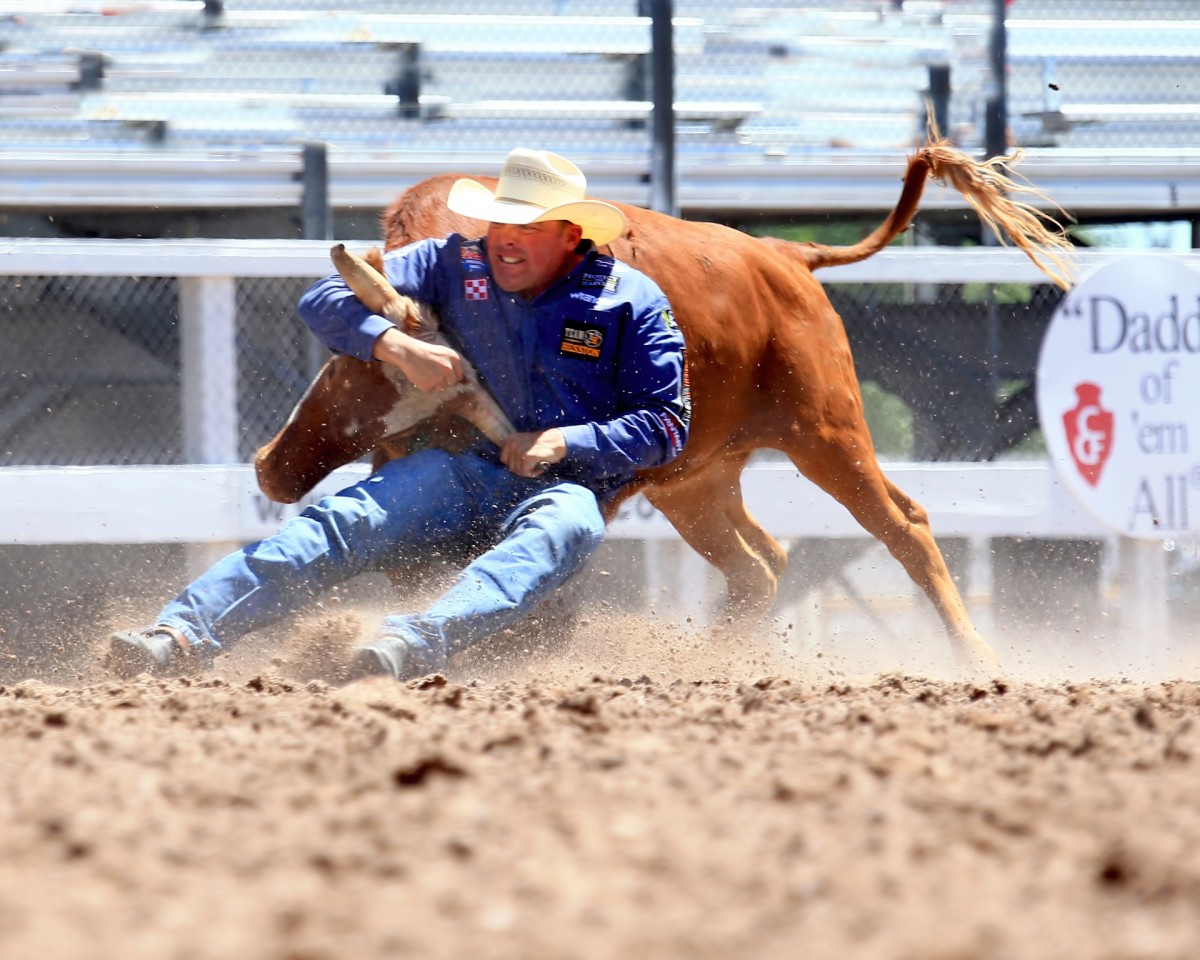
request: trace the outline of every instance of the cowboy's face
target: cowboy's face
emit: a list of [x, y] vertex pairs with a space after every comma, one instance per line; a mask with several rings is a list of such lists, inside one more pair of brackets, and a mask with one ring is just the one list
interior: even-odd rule
[[582, 236], [582, 227], [568, 221], [556, 220], [522, 225], [491, 223], [487, 233], [487, 254], [493, 278], [501, 290], [529, 297], [537, 296], [557, 279], [570, 271], [578, 261], [574, 251]]

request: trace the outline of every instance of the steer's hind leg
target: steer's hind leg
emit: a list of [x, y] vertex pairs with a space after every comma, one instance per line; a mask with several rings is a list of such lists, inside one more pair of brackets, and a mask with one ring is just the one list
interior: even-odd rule
[[859, 437], [830, 440], [819, 447], [813, 447], [811, 435], [787, 452], [800, 471], [846, 507], [860, 524], [884, 544], [931, 601], [950, 635], [956, 660], [961, 666], [992, 671], [999, 667], [995, 654], [974, 627], [931, 531], [926, 511], [898, 488], [884, 475], [874, 455], [865, 426]]
[[773, 601], [779, 577], [787, 565], [786, 553], [775, 539], [762, 528], [746, 510], [741, 494], [740, 477], [746, 458], [743, 454], [706, 467], [702, 473], [669, 485], [644, 490], [649, 501], [664, 514], [687, 543], [722, 572], [727, 584], [727, 608], [738, 617], [755, 617], [766, 613]]

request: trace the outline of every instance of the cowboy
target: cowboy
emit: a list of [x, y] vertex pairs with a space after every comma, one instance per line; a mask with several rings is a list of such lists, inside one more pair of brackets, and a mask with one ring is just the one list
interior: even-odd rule
[[270, 537], [219, 560], [164, 608], [151, 628], [112, 635], [108, 662], [119, 672], [183, 672], [203, 663], [238, 638], [299, 609], [306, 600], [360, 572], [395, 568], [405, 555], [468, 536], [480, 553], [427, 611], [386, 616], [376, 636], [355, 651], [351, 670], [356, 676], [380, 674], [403, 680], [445, 670], [450, 657], [520, 620], [587, 563], [605, 532], [601, 506], [637, 472], [668, 462], [680, 453], [687, 438], [689, 411], [684, 385], [684, 345], [663, 292], [648, 277], [598, 250], [622, 235], [626, 221], [617, 206], [586, 198], [586, 178], [573, 163], [550, 152], [520, 148], [509, 153], [494, 192], [472, 179], [457, 180], [446, 201], [452, 211], [490, 224], [483, 238], [424, 239], [385, 255], [385, 274], [399, 292], [435, 308], [451, 348], [417, 340], [361, 304], [337, 273], [318, 282], [302, 297], [297, 311], [317, 337], [333, 351], [395, 366], [421, 390], [438, 390], [462, 380], [464, 355], [517, 429], [499, 448], [482, 438], [463, 454], [428, 448], [387, 463], [366, 479], [312, 505]]

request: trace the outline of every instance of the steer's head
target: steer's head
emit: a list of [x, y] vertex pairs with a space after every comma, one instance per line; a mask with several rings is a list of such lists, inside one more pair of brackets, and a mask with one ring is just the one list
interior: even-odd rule
[[346, 356], [337, 356], [327, 362], [278, 433], [258, 451], [254, 461], [257, 478], [261, 491], [273, 501], [295, 503], [332, 471], [356, 460], [375, 449], [390, 431], [386, 418], [396, 405], [398, 388], [382, 373], [378, 364], [371, 364]]

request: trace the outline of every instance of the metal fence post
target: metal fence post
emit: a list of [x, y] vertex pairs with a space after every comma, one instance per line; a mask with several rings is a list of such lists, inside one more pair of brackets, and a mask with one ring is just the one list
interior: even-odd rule
[[105, 63], [103, 51], [83, 51], [79, 56], [80, 78], [78, 84], [80, 90], [98, 90], [102, 88], [105, 74]]
[[639, 10], [649, 9], [652, 20], [652, 56], [653, 102], [651, 177], [651, 209], [674, 216], [678, 214], [676, 189], [674, 86], [673, 7], [671, 0], [639, 0]]
[[224, 0], [204, 0], [202, 15], [202, 30], [214, 30], [219, 28], [224, 14]]
[[[329, 194], [328, 153], [327, 144], [314, 142], [304, 145], [303, 160], [303, 173], [302, 224], [303, 238], [330, 241], [333, 237], [332, 215]], [[329, 351], [313, 336], [309, 335], [306, 341], [306, 367], [310, 377], [315, 377], [329, 357]]]
[[302, 235], [304, 239], [332, 240], [332, 220], [329, 196], [328, 147], [324, 142], [311, 142], [304, 145], [302, 156]]
[[1007, 53], [1006, 0], [993, 0], [994, 19], [990, 48], [991, 87], [986, 104], [985, 123], [985, 150], [988, 157], [1002, 156], [1007, 150]]
[[385, 90], [387, 94], [396, 96], [398, 103], [398, 115], [403, 119], [419, 119], [421, 114], [420, 108], [421, 70], [420, 66], [421, 56], [420, 44], [416, 42], [403, 42], [392, 45], [396, 49], [398, 58], [396, 74], [386, 85]]
[[951, 139], [949, 127], [951, 84], [951, 66], [947, 63], [933, 63], [928, 66], [928, 94], [934, 122], [940, 134]]
[[[637, 53], [631, 55], [626, 65], [626, 72], [623, 92], [626, 100], [633, 102], [643, 102], [652, 99], [650, 74], [652, 55], [647, 53]], [[644, 117], [627, 120], [624, 125], [630, 129], [645, 129], [647, 125]]]

